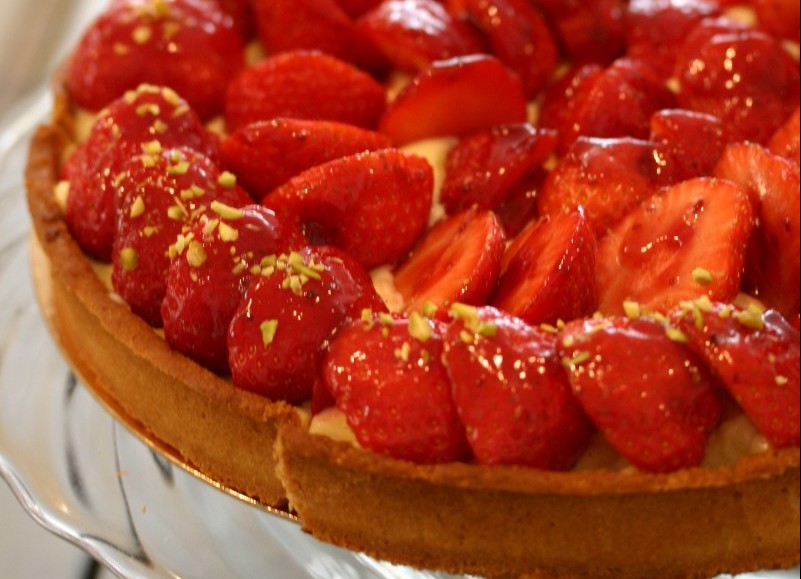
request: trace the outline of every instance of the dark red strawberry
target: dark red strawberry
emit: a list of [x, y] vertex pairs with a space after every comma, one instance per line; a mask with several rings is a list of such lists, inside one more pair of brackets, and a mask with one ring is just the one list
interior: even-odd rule
[[66, 218], [71, 232], [83, 250], [93, 258], [106, 262], [111, 261], [116, 219], [115, 181], [123, 165], [133, 156], [143, 153], [143, 148], [158, 146], [167, 147], [183, 146], [195, 149], [213, 159], [217, 157], [217, 141], [203, 126], [188, 104], [173, 91], [148, 85], [143, 85], [111, 104], [100, 114], [88, 137], [74, 152], [66, 165], [64, 177], [71, 183], [66, 208]]
[[538, 94], [550, 79], [556, 68], [558, 57], [558, 47], [550, 29], [541, 13], [527, 0], [459, 0], [451, 3], [451, 10], [462, 16], [468, 17], [483, 33], [489, 43], [492, 53], [517, 74], [522, 81], [527, 97], [532, 98]]
[[747, 32], [753, 28], [742, 21], [725, 16], [721, 16], [716, 18], [706, 18], [699, 22], [686, 36], [677, 48], [678, 49], [676, 63], [690, 61], [713, 37], [721, 35], [738, 34]]
[[364, 34], [395, 68], [418, 73], [428, 68], [433, 62], [466, 55], [484, 53], [486, 50], [477, 32], [466, 24], [450, 15], [446, 9], [435, 0], [387, 0], [363, 16], [358, 23], [359, 28]]
[[229, 325], [253, 277], [267, 273], [277, 256], [305, 246], [306, 242], [298, 231], [277, 218], [274, 213], [260, 206], [252, 205], [239, 209], [221, 205], [212, 205], [212, 215], [205, 215], [186, 233], [182, 234], [171, 248], [172, 261], [167, 282], [166, 296], [161, 307], [165, 337], [171, 347], [217, 373], [229, 373], [227, 341]]
[[353, 20], [342, 8], [336, 0], [253, 0], [253, 5], [259, 37], [268, 54], [274, 55], [279, 53], [306, 50], [319, 51], [365, 68], [380, 67], [374, 47], [356, 26]]
[[347, 63], [320, 52], [299, 51], [280, 54], [262, 61], [244, 71], [232, 81], [228, 89], [226, 104], [226, 120], [230, 132], [259, 121], [270, 121], [280, 117], [304, 119], [337, 121], [366, 128], [374, 128], [385, 108], [385, 88], [367, 74]]
[[377, 266], [396, 263], [410, 251], [428, 224], [433, 194], [433, 170], [426, 160], [394, 149], [387, 149], [347, 157], [313, 168], [294, 178], [264, 199], [264, 203], [283, 217], [297, 220], [313, 242], [334, 245], [347, 251], [369, 269]]
[[222, 164], [236, 175], [243, 186], [257, 199], [261, 200], [268, 194], [294, 177], [309, 169], [343, 157], [363, 152], [388, 148], [391, 144], [385, 136], [350, 125], [326, 121], [312, 121], [293, 119], [277, 119], [245, 126], [222, 140], [221, 149]]
[[801, 110], [798, 108], [791, 118], [774, 135], [769, 143], [769, 148], [773, 153], [789, 159], [793, 161], [797, 164], [801, 164]]
[[492, 56], [477, 55], [452, 59], [435, 63], [405, 88], [389, 106], [380, 122], [380, 131], [388, 136], [397, 146], [433, 137], [446, 136], [465, 136], [502, 124], [522, 123], [527, 120], [527, 103], [523, 87], [518, 77]]
[[605, 138], [628, 137], [647, 139], [650, 133], [650, 119], [655, 112], [673, 106], [675, 99], [659, 77], [655, 76], [645, 63], [625, 58], [616, 61], [603, 72], [599, 72], [596, 65], [589, 65], [576, 71], [547, 94], [541, 113], [540, 121], [543, 126], [556, 129], [560, 134], [560, 151], [565, 153], [580, 136]]
[[684, 54], [677, 64], [676, 75], [682, 87], [678, 96], [681, 107], [714, 115], [721, 119], [736, 139], [766, 143], [799, 106], [799, 74], [798, 65], [775, 39], [757, 30], [713, 36], [699, 47]]
[[701, 356], [717, 375], [733, 397], [772, 445], [777, 448], [798, 446], [801, 417], [799, 413], [799, 395], [801, 391], [799, 335], [781, 315], [773, 311], [764, 314], [755, 310], [744, 310], [724, 304], [714, 304], [704, 300], [686, 305], [671, 317], [687, 338], [691, 347]]
[[725, 126], [718, 118], [711, 115], [678, 109], [668, 109], [656, 113], [651, 120], [651, 140], [662, 145], [668, 154], [668, 164], [673, 177], [677, 182], [698, 177], [711, 176], [715, 166], [720, 159], [731, 138]]
[[626, 0], [535, 0], [535, 5], [540, 7], [553, 27], [563, 51], [570, 61], [579, 63], [594, 62], [606, 65], [621, 55], [625, 48], [625, 26]]
[[93, 110], [100, 110], [125, 92], [145, 83], [170, 87], [186, 99], [203, 119], [208, 119], [222, 111], [226, 86], [243, 65], [244, 41], [232, 21], [215, 3], [192, 0], [118, 0], [112, 4], [86, 32], [70, 62], [67, 84], [70, 94], [80, 106]]
[[500, 206], [495, 210], [502, 223], [507, 238], [511, 239], [520, 234], [530, 223], [539, 216], [538, 199], [539, 194], [549, 173], [543, 168], [528, 176], [514, 186]]
[[704, 178], [684, 182], [651, 198], [621, 221], [599, 244], [597, 277], [601, 295], [600, 310], [607, 314], [621, 314], [624, 310], [624, 303], [629, 300], [639, 303], [644, 311], [666, 312], [683, 301], [706, 296], [715, 301], [732, 301], [739, 293], [744, 269], [746, 248], [754, 227], [755, 212], [747, 196], [740, 188], [729, 182]]
[[245, 39], [250, 39], [253, 35], [255, 31], [255, 19], [252, 6], [250, 0], [205, 0], [203, 1], [215, 3], [232, 19], [235, 27]]
[[334, 331], [352, 319], [359, 319], [363, 310], [386, 311], [374, 289], [369, 274], [348, 254], [332, 247], [317, 247], [276, 257], [275, 266], [267, 265], [251, 284], [231, 323], [228, 340], [229, 360], [235, 386], [270, 398], [297, 404], [311, 399], [315, 381], [320, 372], [324, 351]]
[[154, 326], [162, 326], [161, 307], [166, 291], [166, 285], [170, 264], [170, 248], [174, 246], [179, 235], [187, 232], [197, 218], [213, 213], [212, 206], [216, 202], [233, 207], [242, 207], [252, 202], [249, 196], [236, 185], [232, 175], [222, 173], [215, 164], [203, 155], [193, 150], [183, 148], [163, 150], [159, 148], [132, 158], [124, 165], [114, 185], [118, 201], [116, 236], [114, 245], [112, 282], [114, 289], [128, 304], [135, 313]]
[[657, 74], [666, 80], [672, 75], [676, 62], [678, 49], [682, 42], [702, 19], [717, 16], [720, 10], [716, 0], [631, 0], [627, 11], [626, 24], [629, 56], [648, 63]]
[[498, 126], [465, 138], [449, 152], [446, 163], [446, 178], [441, 193], [441, 200], [449, 213], [453, 214], [467, 209], [475, 205], [483, 209], [495, 209], [503, 202], [518, 183], [538, 170], [551, 155], [556, 147], [556, 135], [553, 131], [537, 129], [528, 124]]
[[595, 279], [596, 257], [596, 242], [586, 218], [579, 211], [544, 218], [531, 224], [518, 236], [507, 250], [503, 261], [499, 286], [491, 301], [492, 305], [533, 325], [571, 320], [593, 313], [598, 305], [598, 293]]
[[752, 0], [752, 4], [756, 12], [759, 25], [770, 34], [793, 41], [797, 43], [801, 40], [800, 14], [801, 6], [797, 0]]
[[350, 17], [355, 18], [362, 16], [371, 10], [378, 7], [384, 0], [337, 0], [337, 2]]
[[420, 464], [449, 463], [470, 456], [465, 434], [452, 399], [450, 382], [442, 360], [442, 330], [439, 324], [415, 314], [412, 320], [406, 318], [385, 321], [355, 322], [340, 331], [331, 344], [324, 365], [325, 381], [361, 445], [375, 452]]
[[546, 470], [566, 470], [572, 468], [587, 446], [594, 429], [575, 397], [556, 351], [557, 336], [533, 328], [515, 318], [491, 308], [478, 309], [461, 307], [456, 310], [457, 319], [446, 332], [444, 361], [452, 383], [454, 400], [476, 460], [482, 464], [496, 465], [500, 464], [524, 466]]
[[734, 182], [750, 194], [758, 219], [758, 225], [749, 250], [747, 271], [755, 291], [763, 302], [790, 318], [797, 315], [801, 309], [801, 189], [799, 165], [771, 153], [759, 145], [743, 143], [732, 145], [727, 149], [715, 171], [717, 176]]
[[406, 262], [400, 266], [395, 275], [395, 286], [404, 297], [408, 311], [420, 311], [428, 301], [440, 307], [447, 307], [454, 302], [482, 305], [494, 290], [499, 276], [501, 260], [505, 246], [503, 230], [496, 216], [492, 213], [474, 208], [442, 221], [431, 229]]
[[699, 466], [704, 459], [709, 436], [717, 426], [722, 414], [722, 402], [716, 383], [698, 357], [670, 335], [663, 324], [643, 319], [633, 321], [621, 318], [575, 321], [563, 331], [558, 342], [558, 350], [568, 371], [574, 392], [584, 409], [612, 446], [637, 468], [661, 473]]
[[633, 209], [660, 189], [674, 181], [665, 148], [656, 143], [628, 138], [618, 139], [598, 139], [581, 137], [577, 140], [548, 177], [539, 196], [539, 214], [554, 216], [574, 211], [581, 207], [593, 232], [598, 238], [602, 237]]

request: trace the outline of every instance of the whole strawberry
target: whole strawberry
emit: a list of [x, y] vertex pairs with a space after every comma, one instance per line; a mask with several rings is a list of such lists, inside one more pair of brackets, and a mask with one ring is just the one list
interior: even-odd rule
[[239, 209], [216, 203], [211, 206], [211, 214], [201, 216], [188, 232], [181, 234], [171, 249], [173, 256], [167, 281], [166, 296], [161, 307], [166, 340], [173, 349], [184, 354], [210, 369], [222, 374], [229, 373], [227, 341], [229, 325], [253, 277], [262, 274], [275, 257], [306, 245], [305, 239], [294, 227], [279, 219], [269, 210], [255, 204]]
[[386, 308], [376, 293], [368, 272], [349, 255], [332, 247], [307, 248], [261, 261], [261, 273], [255, 276], [231, 322], [228, 339], [229, 360], [234, 383], [237, 387], [260, 394], [273, 400], [280, 400], [295, 404], [311, 400], [323, 355], [334, 331], [352, 319], [359, 319], [365, 309], [383, 313]]
[[574, 393], [585, 410], [613, 447], [637, 468], [652, 472], [668, 472], [699, 466], [705, 457], [708, 438], [717, 426], [722, 415], [722, 402], [715, 382], [704, 364], [661, 323], [644, 319], [609, 318], [597, 320], [577, 321], [568, 325], [559, 337], [558, 351], [568, 372]]
[[162, 325], [161, 307], [165, 294], [171, 256], [174, 252], [179, 235], [188, 233], [196, 220], [207, 214], [213, 214], [214, 202], [233, 207], [241, 207], [253, 202], [249, 196], [237, 186], [232, 176], [224, 173], [208, 158], [194, 150], [182, 148], [164, 149], [155, 144], [148, 148], [148, 152], [130, 159], [115, 181], [118, 204], [116, 235], [114, 246], [112, 283], [115, 291], [126, 301], [134, 312], [151, 324], [158, 327]]
[[470, 456], [465, 435], [452, 398], [449, 378], [442, 361], [442, 329], [440, 325], [415, 314], [412, 318], [370, 318], [352, 323], [341, 330], [331, 344], [324, 365], [324, 379], [338, 406], [345, 414], [361, 445], [378, 453], [420, 464], [431, 464], [453, 462]]
[[91, 110], [99, 110], [127, 91], [145, 83], [170, 87], [187, 99], [203, 119], [208, 119], [222, 112], [226, 85], [244, 64], [244, 42], [233, 21], [215, 3], [199, 0], [118, 0], [112, 4], [86, 32], [70, 62], [67, 84], [70, 94], [78, 104]]
[[573, 467], [587, 445], [594, 428], [573, 395], [572, 389], [556, 352], [556, 335], [544, 332], [491, 308], [477, 309], [458, 305], [452, 310], [456, 318], [446, 331], [444, 360], [452, 383], [454, 400], [473, 452], [479, 463], [519, 465], [548, 470], [565, 470]]
[[64, 177], [71, 183], [66, 208], [66, 219], [71, 232], [83, 250], [93, 258], [106, 262], [111, 261], [116, 223], [116, 207], [115, 182], [123, 166], [132, 157], [144, 153], [143, 148], [157, 146], [168, 148], [181, 146], [197, 150], [213, 159], [217, 159], [217, 139], [207, 131], [187, 102], [171, 89], [147, 85], [142, 85], [113, 102], [99, 115], [88, 137], [70, 157], [64, 171]]

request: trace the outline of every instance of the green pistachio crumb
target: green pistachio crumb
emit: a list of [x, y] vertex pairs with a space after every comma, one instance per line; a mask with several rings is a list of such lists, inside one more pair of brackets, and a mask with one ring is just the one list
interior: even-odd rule
[[270, 346], [274, 341], [277, 333], [279, 321], [275, 320], [269, 320], [262, 323], [260, 327], [262, 338], [263, 344], [265, 348]]

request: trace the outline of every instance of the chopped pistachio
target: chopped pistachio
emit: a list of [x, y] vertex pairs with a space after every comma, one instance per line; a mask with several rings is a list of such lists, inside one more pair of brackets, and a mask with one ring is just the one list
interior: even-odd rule
[[674, 342], [679, 343], [686, 344], [690, 342], [687, 336], [684, 332], [677, 328], [671, 327], [666, 328], [666, 333], [669, 339]]
[[210, 207], [213, 212], [214, 212], [224, 219], [231, 221], [235, 221], [243, 219], [245, 216], [241, 209], [229, 206], [218, 201], [213, 201]]
[[693, 280], [699, 285], [704, 286], [708, 286], [714, 283], [715, 279], [713, 274], [709, 270], [702, 268], [697, 268], [692, 272]]
[[431, 301], [427, 301], [423, 306], [421, 311], [423, 316], [427, 318], [433, 318], [436, 314], [438, 310], [438, 306]]
[[157, 155], [161, 153], [163, 149], [160, 141], [156, 140], [142, 144], [141, 146], [143, 153], [153, 155]]
[[208, 257], [201, 243], [194, 241], [189, 245], [187, 252], [187, 261], [192, 267], [199, 268], [206, 262]]
[[187, 216], [186, 210], [182, 207], [178, 205], [174, 205], [169, 208], [167, 212], [169, 219], [176, 221], [183, 221]]
[[750, 309], [734, 314], [734, 318], [741, 324], [749, 328], [756, 330], [762, 330], [765, 326], [762, 313], [758, 313]]
[[410, 360], [411, 352], [411, 344], [408, 342], [404, 342], [403, 346], [395, 352], [395, 357], [404, 362], [408, 362]]
[[135, 200], [130, 209], [130, 217], [133, 219], [137, 218], [141, 216], [145, 213], [146, 209], [144, 200], [142, 196], [138, 196]]
[[221, 175], [218, 180], [218, 184], [223, 187], [227, 189], [233, 189], [237, 183], [237, 179], [235, 175], [225, 170]]
[[132, 248], [126, 248], [121, 251], [120, 256], [122, 266], [124, 270], [130, 272], [134, 271], [138, 268], [139, 264], [139, 258], [138, 254], [136, 250]]
[[623, 303], [625, 313], [628, 318], [632, 320], [636, 320], [640, 318], [642, 314], [642, 310], [639, 303], [631, 300], [628, 300]]
[[580, 366], [584, 364], [592, 359], [592, 354], [589, 352], [580, 352], [572, 358], [567, 358], [563, 359], [563, 364], [567, 369], [574, 368]]
[[409, 332], [411, 336], [420, 342], [425, 343], [429, 341], [433, 335], [433, 329], [428, 321], [419, 313], [413, 312], [410, 317], [409, 324]]
[[221, 239], [223, 242], [232, 243], [239, 239], [239, 231], [233, 227], [225, 223], [221, 222], [218, 227], [220, 240]]
[[269, 320], [262, 323], [260, 327], [263, 343], [265, 347], [269, 347], [274, 341], [277, 333], [278, 325], [279, 324], [278, 320]]
[[395, 320], [394, 319], [391, 314], [384, 313], [380, 313], [379, 316], [379, 320], [383, 325], [387, 326], [391, 326], [393, 325]]

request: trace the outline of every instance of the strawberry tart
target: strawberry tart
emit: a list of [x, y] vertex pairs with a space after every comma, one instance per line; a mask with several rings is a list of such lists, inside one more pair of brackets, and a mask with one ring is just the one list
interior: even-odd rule
[[292, 517], [320, 540], [418, 568], [493, 577], [683, 578], [791, 567], [799, 563], [799, 244], [799, 6], [789, 0], [114, 0], [84, 36], [54, 84], [54, 116], [34, 137], [26, 170], [37, 287], [48, 323], [71, 364], [108, 409], [155, 446], [209, 482]]

